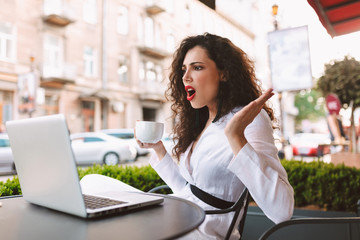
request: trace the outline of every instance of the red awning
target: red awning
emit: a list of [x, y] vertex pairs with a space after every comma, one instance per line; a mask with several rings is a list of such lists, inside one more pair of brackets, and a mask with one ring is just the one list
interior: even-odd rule
[[308, 0], [308, 2], [316, 12], [322, 24], [326, 29], [329, 34], [333, 37], [342, 35], [354, 32], [360, 30], [360, 0]]

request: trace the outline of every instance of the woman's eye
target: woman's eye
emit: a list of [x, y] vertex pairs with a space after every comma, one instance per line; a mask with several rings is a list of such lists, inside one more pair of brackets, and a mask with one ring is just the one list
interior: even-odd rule
[[202, 70], [204, 68], [201, 66], [195, 66], [194, 69], [197, 70]]
[[181, 71], [183, 76], [186, 72], [186, 69], [182, 69]]

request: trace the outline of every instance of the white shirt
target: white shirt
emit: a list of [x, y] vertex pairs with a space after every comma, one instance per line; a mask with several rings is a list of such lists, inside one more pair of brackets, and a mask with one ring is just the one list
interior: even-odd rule
[[[154, 153], [149, 161], [151, 165], [159, 175], [172, 190], [174, 195], [196, 203], [204, 209], [214, 209], [193, 195], [187, 182], [193, 184], [199, 188], [221, 199], [233, 202], [237, 200], [246, 185], [252, 197], [268, 218], [277, 223], [290, 219], [293, 213], [294, 201], [293, 190], [287, 179], [287, 174], [280, 162], [277, 155], [277, 149], [274, 144], [273, 131], [270, 119], [265, 110], [261, 111], [251, 124], [245, 129], [245, 136], [248, 142], [235, 157], [224, 133], [225, 125], [235, 113], [230, 113], [208, 127], [201, 136], [191, 155], [190, 154], [191, 144], [178, 162], [167, 153], [161, 161]], [[233, 213], [217, 215], [208, 215], [198, 230], [204, 239], [223, 239], [231, 222]], [[235, 227], [231, 238], [239, 238], [239, 233]], [[189, 166], [185, 161], [190, 156], [191, 174], [189, 170]]]

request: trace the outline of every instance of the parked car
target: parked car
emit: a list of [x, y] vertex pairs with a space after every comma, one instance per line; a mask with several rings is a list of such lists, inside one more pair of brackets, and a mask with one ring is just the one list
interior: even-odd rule
[[312, 156], [319, 157], [330, 152], [330, 148], [329, 144], [331, 143], [330, 137], [326, 134], [314, 133], [298, 133], [289, 139], [290, 143], [292, 147], [294, 157], [295, 156]]
[[15, 173], [16, 171], [12, 153], [9, 140], [8, 135], [4, 133], [3, 133], [1, 134], [0, 135], [0, 173], [8, 174], [9, 173]]
[[131, 161], [135, 160], [136, 156], [136, 148], [124, 140], [119, 139], [100, 132], [85, 132], [83, 133], [79, 133], [71, 134], [71, 143], [73, 150], [76, 162], [79, 165], [93, 164], [94, 163], [109, 165], [116, 165], [123, 161]]
[[134, 130], [129, 128], [125, 128], [121, 129], [104, 129], [100, 131], [102, 132], [112, 136], [122, 139], [126, 141], [135, 147], [137, 151], [137, 156], [143, 156], [148, 154], [149, 153], [149, 149], [141, 148], [140, 147], [137, 143], [135, 138], [134, 137]]

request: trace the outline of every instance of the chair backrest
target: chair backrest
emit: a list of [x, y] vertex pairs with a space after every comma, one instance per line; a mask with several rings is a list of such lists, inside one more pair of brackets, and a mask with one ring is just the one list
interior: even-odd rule
[[241, 220], [238, 226], [238, 230], [241, 237], [243, 232], [248, 206], [250, 199], [250, 194], [247, 188], [245, 188], [239, 198], [234, 204], [233, 206], [226, 209], [208, 210], [205, 211], [206, 214], [222, 214], [231, 212], [235, 212], [231, 223], [229, 227], [226, 235], [225, 240], [229, 239], [237, 221], [241, 210], [244, 206], [244, 212]]
[[244, 201], [245, 201], [244, 206], [244, 211], [243, 216], [238, 226], [238, 230], [240, 234], [240, 235], [242, 239], [242, 234], [243, 232], [246, 219], [246, 218], [248, 207], [250, 200], [251, 196], [249, 192], [247, 190], [247, 195]]
[[[207, 214], [222, 214], [231, 212], [235, 212], [231, 223], [229, 227], [226, 235], [225, 240], [229, 239], [237, 221], [242, 208], [244, 208], [244, 212], [242, 218], [239, 223], [238, 228], [241, 237], [243, 232], [249, 203], [251, 195], [250, 194], [247, 188], [245, 188], [237, 201], [230, 207], [225, 209], [207, 210], [204, 212]], [[154, 188], [149, 191], [150, 193], [156, 192], [162, 189], [165, 189], [170, 188], [166, 185], [162, 185]]]

